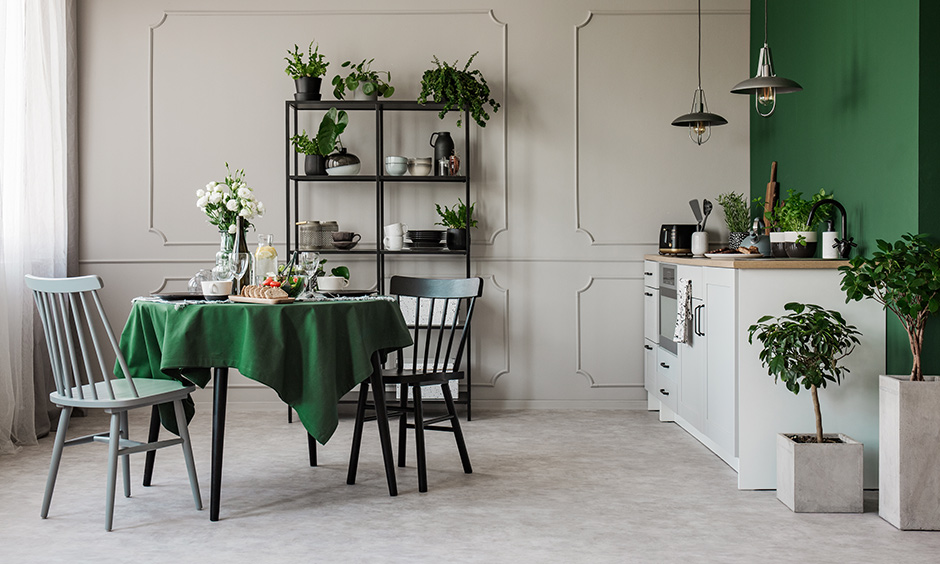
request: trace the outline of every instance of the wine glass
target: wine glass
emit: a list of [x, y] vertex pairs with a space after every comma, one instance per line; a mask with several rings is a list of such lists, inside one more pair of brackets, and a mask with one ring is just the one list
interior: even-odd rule
[[307, 251], [299, 252], [298, 266], [307, 276], [304, 291], [299, 297], [305, 299], [314, 297], [313, 287], [315, 287], [316, 275], [320, 265], [320, 257], [319, 253]]
[[233, 287], [233, 293], [238, 294], [241, 290], [241, 284], [246, 273], [247, 273], [251, 260], [251, 254], [244, 252], [236, 252], [231, 254], [231, 262], [234, 280]]

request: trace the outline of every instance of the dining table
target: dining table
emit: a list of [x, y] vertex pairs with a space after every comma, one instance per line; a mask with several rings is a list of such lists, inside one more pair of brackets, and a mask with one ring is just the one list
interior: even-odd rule
[[[326, 444], [339, 423], [338, 401], [359, 383], [370, 380], [372, 390], [390, 495], [397, 495], [388, 420], [380, 374], [382, 362], [389, 352], [413, 344], [397, 302], [385, 295], [297, 301], [277, 304], [195, 300], [170, 301], [157, 298], [136, 298], [120, 338], [120, 347], [133, 377], [176, 379], [204, 387], [213, 381], [213, 396], [210, 521], [219, 520], [225, 421], [229, 368], [276, 391], [281, 400], [294, 409], [306, 430], [319, 443]], [[160, 421], [171, 433], [177, 431], [171, 405], [159, 406]], [[195, 406], [191, 399], [185, 405], [187, 420], [193, 417]], [[148, 457], [144, 482], [148, 484], [154, 457]], [[151, 424], [151, 435], [155, 435], [160, 426]]]

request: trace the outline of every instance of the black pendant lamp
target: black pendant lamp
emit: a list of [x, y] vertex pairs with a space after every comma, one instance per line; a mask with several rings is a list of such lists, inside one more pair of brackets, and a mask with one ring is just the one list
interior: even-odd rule
[[704, 91], [701, 86], [701, 0], [698, 1], [698, 86], [693, 95], [691, 112], [680, 116], [672, 121], [672, 126], [689, 127], [689, 138], [699, 146], [709, 140], [711, 127], [727, 124], [727, 120], [720, 115], [709, 113]]
[[732, 89], [732, 93], [749, 95], [755, 93], [755, 107], [759, 115], [763, 117], [769, 117], [775, 111], [776, 98], [778, 94], [802, 91], [802, 87], [796, 82], [792, 80], [776, 76], [773, 69], [771, 53], [767, 40], [767, 0], [765, 0], [764, 21], [764, 44], [760, 51], [756, 76], [741, 82]]

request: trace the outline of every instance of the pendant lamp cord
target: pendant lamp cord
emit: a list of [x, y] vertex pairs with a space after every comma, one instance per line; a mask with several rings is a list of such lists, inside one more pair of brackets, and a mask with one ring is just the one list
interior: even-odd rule
[[768, 19], [767, 6], [767, 0], [765, 0], [764, 21], [764, 43], [766, 46], [767, 42], [767, 23]]
[[702, 35], [701, 30], [701, 0], [698, 0], [698, 87], [701, 91], [701, 39]]

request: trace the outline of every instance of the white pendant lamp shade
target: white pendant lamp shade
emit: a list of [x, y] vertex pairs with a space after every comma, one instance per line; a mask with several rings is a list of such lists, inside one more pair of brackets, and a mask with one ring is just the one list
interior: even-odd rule
[[694, 93], [690, 112], [682, 115], [671, 122], [673, 126], [689, 128], [689, 138], [698, 145], [705, 143], [710, 138], [711, 127], [723, 125], [728, 123], [726, 119], [719, 115], [710, 113], [708, 109], [704, 91], [701, 86], [701, 0], [698, 1], [698, 86]]

